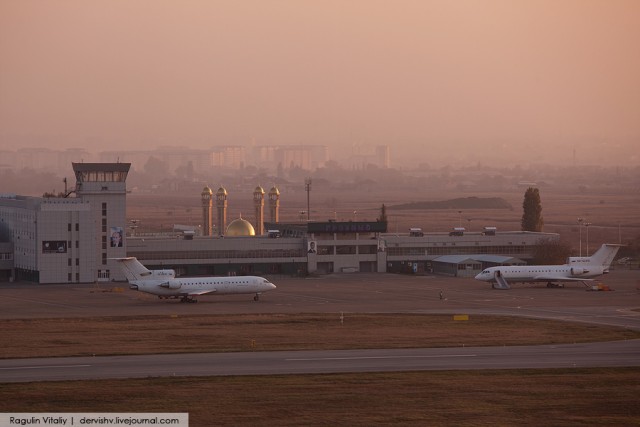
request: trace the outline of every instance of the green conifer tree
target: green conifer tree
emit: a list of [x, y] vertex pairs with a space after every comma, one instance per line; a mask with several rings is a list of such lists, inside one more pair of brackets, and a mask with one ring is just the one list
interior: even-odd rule
[[542, 215], [542, 209], [539, 189], [530, 187], [525, 191], [523, 206], [523, 214], [521, 222], [521, 231], [542, 232], [544, 223]]

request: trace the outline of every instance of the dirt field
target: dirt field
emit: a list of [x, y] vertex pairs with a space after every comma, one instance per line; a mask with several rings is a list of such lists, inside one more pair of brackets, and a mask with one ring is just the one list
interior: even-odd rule
[[515, 426], [536, 426], [544, 425], [567, 426], [636, 426], [640, 424], [640, 406], [636, 403], [640, 390], [640, 369], [634, 368], [594, 369], [499, 371], [379, 373], [332, 375], [268, 376], [142, 379], [138, 380], [3, 384], [0, 388], [0, 412], [188, 412], [191, 427], [226, 426]]
[[304, 313], [298, 314], [227, 315], [152, 316], [67, 319], [25, 319], [0, 321], [4, 333], [0, 339], [0, 358], [50, 357], [65, 356], [153, 354], [159, 353], [261, 351], [321, 349], [348, 349], [434, 347], [479, 346], [525, 345], [605, 341], [640, 338], [640, 331], [561, 322], [491, 316], [473, 316], [467, 321], [454, 321], [451, 315], [382, 315], [349, 313], [345, 315]]
[[[614, 369], [564, 369], [428, 372], [222, 377], [185, 377], [2, 384], [0, 388], [0, 412], [188, 412], [191, 426], [315, 426], [338, 425], [362, 426], [381, 425], [435, 426], [460, 425], [540, 425], [541, 418], [551, 425], [637, 425], [640, 421], [640, 410], [635, 399], [640, 391], [640, 368], [618, 368]], [[282, 348], [323, 348], [398, 347], [456, 345], [462, 342], [472, 345], [550, 343], [635, 338], [640, 332], [623, 329], [528, 319], [474, 316], [467, 322], [456, 322], [444, 315], [378, 315], [348, 314], [343, 324], [335, 314], [155, 316], [100, 318], [2, 320], [2, 357], [21, 355], [116, 354], [193, 351], [270, 350]]]

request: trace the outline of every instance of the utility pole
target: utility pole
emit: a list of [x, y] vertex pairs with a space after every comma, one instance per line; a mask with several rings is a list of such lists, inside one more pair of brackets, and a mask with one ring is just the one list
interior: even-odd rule
[[310, 200], [311, 182], [312, 182], [310, 177], [309, 177], [305, 179], [305, 190], [307, 193], [307, 221], [310, 221]]
[[581, 234], [583, 218], [579, 217], [577, 220], [579, 225], [579, 256], [582, 257], [582, 243]]

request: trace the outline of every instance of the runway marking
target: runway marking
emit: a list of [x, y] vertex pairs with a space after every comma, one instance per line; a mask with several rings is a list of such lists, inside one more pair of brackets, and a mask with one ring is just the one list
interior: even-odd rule
[[63, 368], [72, 368], [89, 367], [93, 365], [85, 364], [79, 364], [77, 365], [55, 365], [33, 366], [29, 366], [7, 367], [0, 367], [0, 370], [17, 370], [36, 369], [40, 369]]
[[368, 356], [346, 357], [338, 357], [316, 358], [299, 358], [285, 359], [285, 361], [314, 361], [337, 360], [355, 360], [378, 359], [408, 359], [412, 358], [416, 359], [429, 358], [439, 358], [462, 357], [477, 357], [477, 355], [475, 354], [464, 355], [460, 354], [449, 354], [447, 355], [426, 355], [404, 356]]
[[618, 309], [615, 311], [625, 316], [640, 316], [640, 312], [635, 311], [632, 309], [626, 308], [622, 308], [624, 309]]

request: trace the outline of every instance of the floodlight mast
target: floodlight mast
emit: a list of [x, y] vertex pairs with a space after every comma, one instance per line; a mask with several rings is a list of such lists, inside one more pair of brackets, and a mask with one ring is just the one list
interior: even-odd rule
[[589, 226], [593, 224], [589, 222], [587, 222], [583, 225], [586, 227], [586, 256], [589, 256]]
[[307, 220], [309, 223], [310, 219], [310, 200], [311, 182], [312, 182], [310, 177], [309, 177], [305, 179], [305, 190], [307, 193]]
[[577, 219], [579, 226], [579, 256], [582, 257], [582, 239], [581, 235], [582, 229], [582, 224], [584, 220], [583, 218], [579, 217]]

